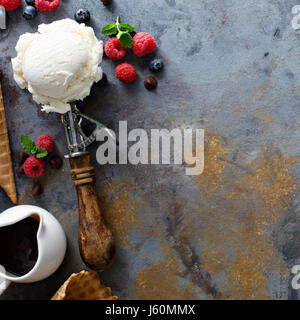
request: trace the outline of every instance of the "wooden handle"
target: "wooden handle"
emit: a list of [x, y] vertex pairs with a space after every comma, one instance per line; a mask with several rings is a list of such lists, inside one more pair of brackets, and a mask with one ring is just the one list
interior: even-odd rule
[[72, 178], [77, 191], [79, 212], [79, 246], [81, 257], [87, 266], [96, 271], [103, 271], [112, 265], [115, 255], [115, 243], [112, 233], [104, 219], [101, 213], [100, 207], [96, 190], [94, 167], [92, 166], [90, 156], [87, 154], [82, 156], [74, 158], [70, 158], [71, 172]]

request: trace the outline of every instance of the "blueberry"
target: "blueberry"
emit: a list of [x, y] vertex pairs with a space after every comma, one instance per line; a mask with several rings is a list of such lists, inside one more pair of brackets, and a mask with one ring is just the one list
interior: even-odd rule
[[97, 86], [101, 87], [106, 86], [108, 82], [107, 76], [104, 72], [102, 78], [99, 82], [96, 83]]
[[26, 3], [27, 5], [35, 7], [35, 0], [26, 0]]
[[23, 16], [26, 20], [30, 20], [34, 19], [37, 15], [37, 9], [34, 7], [29, 5], [25, 7], [23, 11]]
[[163, 60], [158, 58], [157, 58], [153, 60], [152, 60], [149, 65], [149, 69], [154, 72], [157, 72], [163, 69], [164, 65]]
[[74, 15], [75, 20], [79, 23], [85, 23], [89, 22], [90, 18], [90, 12], [86, 9], [79, 9]]
[[96, 124], [92, 123], [86, 123], [88, 124], [84, 125], [82, 129], [85, 135], [88, 137], [91, 135], [96, 128]]

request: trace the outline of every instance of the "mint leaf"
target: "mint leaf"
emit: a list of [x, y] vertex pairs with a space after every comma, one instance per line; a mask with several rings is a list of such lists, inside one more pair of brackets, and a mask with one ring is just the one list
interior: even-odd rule
[[33, 155], [36, 155], [36, 158], [43, 158], [47, 156], [48, 154], [48, 152], [43, 148], [41, 148], [37, 147], [32, 139], [26, 135], [22, 135], [21, 138], [21, 143], [26, 153]]
[[121, 31], [124, 31], [130, 33], [134, 31], [135, 29], [136, 28], [130, 25], [131, 24], [124, 23], [120, 23], [118, 26]]
[[130, 34], [126, 32], [122, 32], [122, 31], [118, 33], [117, 37], [122, 45], [126, 48], [132, 48], [133, 44], [133, 40]]
[[30, 154], [34, 154], [33, 155], [37, 153], [38, 149], [38, 148], [39, 147], [35, 146], [31, 149]]
[[43, 148], [41, 148], [37, 147], [36, 158], [45, 158], [48, 154], [48, 152]]
[[35, 152], [31, 152], [36, 150], [34, 150], [35, 148], [35, 144], [33, 140], [29, 137], [26, 135], [22, 135], [21, 138], [21, 142], [22, 146], [26, 153], [33, 154], [35, 154]]
[[108, 24], [102, 28], [102, 34], [106, 35], [110, 35], [117, 34], [118, 30], [117, 29], [116, 24]]

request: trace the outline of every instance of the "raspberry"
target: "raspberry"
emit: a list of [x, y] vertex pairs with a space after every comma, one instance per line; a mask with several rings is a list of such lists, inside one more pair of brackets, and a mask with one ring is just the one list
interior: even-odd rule
[[131, 65], [127, 63], [122, 63], [117, 66], [115, 70], [116, 77], [121, 81], [127, 83], [131, 83], [135, 81], [136, 77], [136, 72], [135, 68]]
[[0, 0], [0, 5], [2, 5], [5, 9], [7, 11], [11, 11], [16, 9], [21, 5], [22, 1], [23, 0]]
[[36, 0], [35, 2], [36, 8], [40, 11], [45, 13], [50, 12], [55, 10], [59, 7], [60, 1], [61, 0]]
[[114, 60], [119, 60], [125, 57], [126, 53], [126, 48], [122, 46], [120, 42], [117, 38], [113, 37], [107, 41], [104, 47], [105, 54], [111, 59]]
[[54, 147], [54, 142], [52, 136], [49, 135], [49, 134], [46, 134], [42, 135], [37, 139], [36, 144], [37, 147], [47, 149], [45, 150], [49, 153], [53, 151]]
[[31, 156], [25, 161], [24, 166], [24, 171], [26, 175], [27, 176], [31, 178], [35, 178], [39, 177], [43, 175], [45, 171], [45, 163], [43, 159], [39, 159], [34, 156]]
[[133, 51], [137, 56], [142, 57], [152, 52], [156, 49], [156, 42], [154, 38], [149, 34], [144, 32], [139, 32], [141, 33], [137, 33], [133, 38]]

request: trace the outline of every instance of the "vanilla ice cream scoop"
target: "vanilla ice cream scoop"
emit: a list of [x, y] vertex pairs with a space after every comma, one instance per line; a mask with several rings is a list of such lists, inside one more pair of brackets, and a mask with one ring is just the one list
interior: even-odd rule
[[103, 51], [103, 42], [97, 39], [92, 28], [76, 22], [70, 19], [63, 19], [47, 25], [43, 24], [38, 27], [38, 32], [33, 34], [28, 33], [21, 35], [16, 47], [17, 57], [12, 59], [14, 78], [18, 85], [23, 89], [27, 88], [32, 94], [34, 101], [43, 105], [42, 110], [48, 112], [52, 112], [65, 113], [70, 110], [70, 102], [83, 99], [90, 94], [90, 90], [94, 82], [98, 82], [102, 77], [102, 68], [99, 66], [102, 61]]

